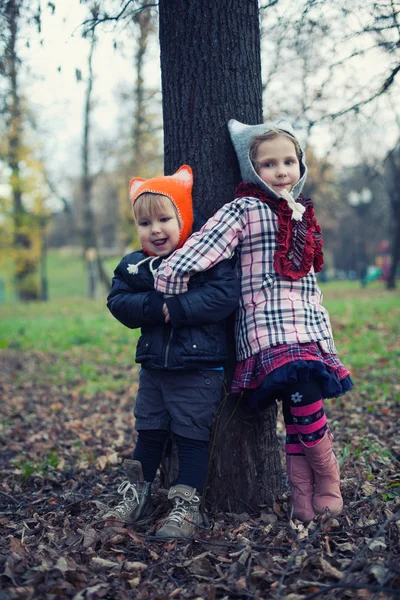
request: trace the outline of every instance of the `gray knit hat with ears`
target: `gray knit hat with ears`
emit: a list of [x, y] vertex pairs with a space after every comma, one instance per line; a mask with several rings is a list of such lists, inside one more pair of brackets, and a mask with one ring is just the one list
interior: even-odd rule
[[[293, 129], [290, 123], [284, 120], [257, 125], [247, 125], [242, 123], [232, 118], [228, 123], [228, 127], [230, 134], [238, 159], [242, 178], [244, 182], [257, 184], [270, 195], [275, 198], [281, 197], [265, 183], [259, 176], [254, 168], [249, 156], [249, 150], [251, 141], [255, 136], [264, 134], [273, 129], [280, 129], [290, 134], [298, 141]], [[307, 168], [305, 162], [304, 152], [300, 145], [301, 150], [300, 167], [301, 178], [293, 187], [290, 193], [292, 197], [296, 200], [302, 191], [307, 175]]]

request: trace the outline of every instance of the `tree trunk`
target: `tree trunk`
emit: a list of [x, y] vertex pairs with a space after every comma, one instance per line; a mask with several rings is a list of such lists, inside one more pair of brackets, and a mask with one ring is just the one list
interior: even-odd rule
[[90, 144], [91, 122], [91, 99], [93, 87], [93, 69], [92, 64], [96, 41], [94, 30], [92, 32], [90, 50], [88, 60], [88, 77], [85, 100], [83, 142], [82, 149], [82, 212], [83, 224], [82, 228], [83, 258], [85, 262], [87, 281], [87, 293], [90, 298], [96, 298], [99, 283], [103, 283], [107, 291], [110, 289], [111, 282], [104, 269], [98, 246], [95, 219], [92, 208], [92, 196], [93, 178], [90, 172]]
[[[400, 214], [396, 223], [392, 236], [393, 244], [391, 256], [391, 262], [388, 280], [387, 283], [387, 289], [392, 290], [396, 288], [396, 279], [397, 271], [399, 267], [400, 263]], [[399, 209], [398, 212], [400, 213]]]
[[144, 85], [143, 73], [144, 61], [148, 45], [148, 40], [152, 27], [151, 13], [149, 8], [135, 14], [134, 21], [139, 25], [139, 35], [137, 43], [138, 45], [135, 57], [136, 83], [135, 88], [135, 106], [132, 132], [133, 154], [133, 172], [140, 177], [145, 159], [143, 152], [143, 140], [146, 121], [146, 107], [144, 95], [145, 90]]
[[[159, 5], [164, 131], [165, 173], [170, 175], [186, 162], [194, 170], [194, 205], [209, 218], [220, 206], [234, 199], [234, 189], [240, 180], [239, 169], [227, 127], [230, 117], [249, 124], [262, 123], [262, 96], [258, 0], [214, 0], [211, 4], [200, 0], [160, 0]], [[213, 457], [209, 480], [209, 499], [221, 509], [239, 512], [258, 509], [260, 504], [270, 504], [280, 490], [281, 473], [276, 433], [276, 407], [261, 414], [250, 415], [244, 401], [237, 402], [237, 398], [228, 397], [224, 404], [216, 429], [212, 452]]]
[[194, 203], [209, 218], [217, 208], [233, 199], [235, 187], [240, 179], [239, 169], [233, 147], [228, 134], [227, 121], [232, 118], [251, 124], [262, 123], [262, 94], [258, 5], [257, 0], [217, 0], [207, 3], [201, 0], [159, 0], [161, 64], [164, 130], [165, 174], [171, 174], [185, 162], [194, 169]]
[[388, 179], [387, 184], [391, 201], [391, 205], [393, 221], [391, 260], [389, 275], [387, 282], [387, 289], [392, 290], [396, 288], [396, 278], [397, 272], [400, 262], [400, 192], [398, 188], [398, 176], [400, 172], [400, 148], [395, 148], [387, 154], [388, 168]]
[[31, 251], [32, 246], [31, 231], [29, 217], [24, 208], [22, 198], [22, 187], [20, 166], [22, 147], [21, 103], [19, 94], [18, 77], [18, 67], [20, 63], [17, 53], [18, 27], [19, 13], [20, 6], [17, 0], [9, 0], [5, 5], [8, 27], [8, 34], [5, 52], [6, 75], [9, 81], [9, 100], [7, 125], [8, 133], [8, 165], [11, 173], [10, 180], [13, 202], [14, 234], [14, 245], [16, 260], [16, 272], [15, 279], [18, 298], [22, 301], [35, 300], [39, 299], [38, 259]]

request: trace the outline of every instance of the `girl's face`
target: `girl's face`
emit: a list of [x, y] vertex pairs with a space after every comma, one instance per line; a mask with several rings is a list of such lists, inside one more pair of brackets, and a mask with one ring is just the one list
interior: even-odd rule
[[142, 215], [137, 222], [137, 227], [139, 239], [143, 249], [157, 256], [165, 257], [172, 253], [176, 248], [178, 244], [180, 236], [180, 225], [175, 208], [170, 200], [166, 198], [166, 201], [161, 209], [152, 215]]
[[284, 136], [279, 135], [272, 139], [261, 142], [257, 150], [255, 159], [256, 163], [255, 167], [258, 174], [263, 181], [278, 194], [285, 188], [289, 193], [293, 187], [300, 179], [300, 165], [297, 157], [295, 145], [291, 140]]

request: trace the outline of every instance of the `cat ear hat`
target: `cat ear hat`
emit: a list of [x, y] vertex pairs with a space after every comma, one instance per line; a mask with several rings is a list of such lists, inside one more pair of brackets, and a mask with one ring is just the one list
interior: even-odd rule
[[168, 197], [173, 204], [178, 214], [181, 226], [180, 235], [177, 248], [181, 247], [192, 233], [193, 221], [192, 189], [193, 185], [193, 175], [191, 167], [187, 165], [183, 165], [172, 176], [160, 176], [145, 180], [141, 178], [134, 178], [130, 181], [129, 188], [129, 196], [133, 207], [136, 200], [141, 194], [147, 193], [161, 195]]
[[[293, 129], [290, 123], [284, 120], [257, 125], [250, 125], [244, 124], [232, 118], [228, 123], [228, 128], [237, 156], [243, 181], [247, 183], [254, 183], [258, 185], [271, 196], [278, 199], [280, 195], [267, 185], [260, 177], [254, 168], [249, 156], [249, 151], [251, 140], [256, 136], [264, 134], [271, 130], [282, 130], [288, 133], [298, 141]], [[292, 197], [296, 200], [302, 191], [307, 175], [307, 168], [305, 162], [304, 152], [299, 143], [301, 154], [299, 162], [300, 162], [300, 179], [293, 187], [290, 193]]]

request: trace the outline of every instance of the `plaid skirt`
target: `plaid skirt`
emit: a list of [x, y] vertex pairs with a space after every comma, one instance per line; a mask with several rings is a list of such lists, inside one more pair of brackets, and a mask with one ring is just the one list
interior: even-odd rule
[[260, 387], [264, 388], [265, 392], [274, 392], [285, 384], [297, 381], [297, 377], [307, 378], [311, 376], [316, 377], [321, 382], [325, 398], [338, 396], [348, 391], [353, 387], [349, 372], [343, 365], [337, 355], [324, 353], [317, 342], [303, 344], [279, 345], [263, 350], [259, 353], [237, 364], [232, 383], [232, 393], [239, 393], [244, 390], [253, 390]]

